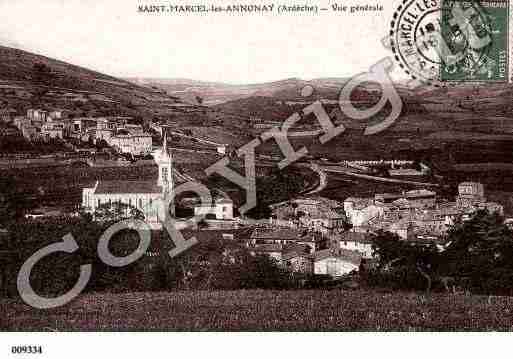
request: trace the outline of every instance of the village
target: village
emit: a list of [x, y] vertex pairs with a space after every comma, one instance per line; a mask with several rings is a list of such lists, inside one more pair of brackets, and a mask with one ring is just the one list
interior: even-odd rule
[[[413, 245], [434, 246], [441, 252], [448, 246], [447, 235], [449, 228], [459, 220], [468, 220], [479, 209], [503, 216], [504, 212], [503, 205], [486, 200], [484, 184], [476, 182], [463, 182], [458, 185], [458, 193], [453, 202], [439, 199], [435, 190], [420, 189], [391, 193], [377, 193], [372, 197], [348, 197], [342, 202], [323, 197], [316, 194], [309, 194], [271, 205], [271, 217], [255, 221], [245, 216], [237, 216], [238, 208], [234, 208], [234, 203], [227, 194], [218, 190], [210, 205], [200, 204], [192, 198], [188, 199], [196, 217], [203, 218], [200, 225], [193, 228], [198, 231], [212, 231], [233, 238], [230, 230], [245, 228], [249, 234], [235, 238], [248, 248], [253, 255], [266, 255], [289, 272], [307, 275], [326, 275], [334, 279], [356, 272], [361, 268], [370, 267], [377, 262], [372, 239], [376, 233], [382, 231], [394, 234], [401, 240]], [[159, 227], [165, 216], [165, 210], [162, 206], [155, 212], [155, 204], [167, 193], [172, 193], [175, 187], [173, 174], [173, 160], [167, 149], [167, 134], [164, 134], [163, 148], [155, 153], [154, 157], [159, 167], [159, 176], [156, 183], [114, 182], [97, 183], [94, 188], [84, 188], [83, 208], [94, 216], [97, 209], [106, 204], [121, 203], [140, 210], [148, 221]], [[409, 161], [388, 161], [390, 166], [409, 165]], [[186, 220], [177, 219], [177, 228], [187, 228]], [[383, 162], [369, 161], [371, 165]], [[361, 166], [366, 161], [357, 161]]]
[[41, 143], [57, 142], [64, 145], [69, 150], [85, 156], [101, 153], [114, 155], [114, 157], [124, 156], [130, 159], [143, 158], [149, 156], [153, 151], [155, 138], [162, 138], [163, 129], [167, 131], [172, 135], [194, 143], [198, 146], [203, 146], [202, 150], [208, 150], [223, 154], [227, 152], [227, 145], [218, 143], [193, 136], [175, 126], [151, 122], [146, 127], [139, 123], [131, 117], [123, 116], [95, 117], [79, 117], [72, 115], [70, 111], [57, 109], [53, 110], [28, 109], [26, 115], [20, 116], [14, 111], [3, 111], [0, 116], [3, 125], [0, 129], [0, 136], [7, 137], [14, 137], [20, 135], [26, 140], [33, 143], [43, 142]]
[[463, 182], [458, 187], [458, 195], [453, 202], [438, 201], [436, 192], [427, 190], [417, 190], [400, 193], [385, 193], [377, 194], [372, 198], [347, 198], [343, 204], [321, 197], [300, 198], [273, 206], [273, 214], [268, 224], [255, 229], [250, 236], [249, 244], [255, 253], [264, 253], [272, 257], [293, 272], [328, 275], [334, 278], [343, 276], [359, 270], [362, 265], [371, 266], [376, 259], [373, 248], [372, 235], [379, 231], [386, 231], [397, 235], [399, 239], [411, 244], [426, 246], [434, 245], [442, 252], [448, 244], [446, 235], [449, 228], [459, 218], [465, 220], [478, 210], [485, 209], [491, 213], [503, 214], [503, 208], [500, 204], [486, 201], [483, 184], [472, 182]]
[[[226, 236], [232, 236], [231, 230], [245, 228], [248, 235], [236, 239], [247, 247], [253, 255], [264, 255], [270, 257], [289, 272], [310, 275], [324, 275], [337, 278], [353, 273], [376, 262], [372, 239], [375, 233], [383, 231], [395, 234], [400, 240], [417, 245], [434, 245], [442, 252], [447, 245], [446, 235], [449, 228], [459, 219], [467, 219], [479, 209], [504, 215], [503, 205], [487, 201], [484, 186], [477, 182], [463, 182], [458, 185], [458, 193], [454, 201], [440, 200], [434, 188], [422, 188], [394, 193], [376, 193], [371, 197], [350, 196], [341, 201], [326, 198], [316, 193], [302, 196], [271, 205], [271, 217], [255, 222], [245, 216], [240, 216], [229, 195], [217, 190], [211, 205], [200, 204], [192, 198], [186, 199], [195, 216], [203, 216], [202, 225], [193, 229], [200, 231], [226, 231]], [[173, 163], [172, 149], [168, 148], [169, 136], [179, 135], [188, 138], [195, 138], [167, 126], [151, 122], [148, 133], [141, 124], [133, 124], [129, 117], [73, 118], [61, 110], [49, 111], [29, 109], [26, 116], [3, 117], [4, 122], [11, 122], [28, 141], [64, 141], [76, 151], [82, 150], [73, 144], [104, 144], [116, 153], [136, 157], [148, 156], [158, 167], [157, 181], [99, 181], [91, 188], [83, 188], [81, 208], [95, 219], [99, 210], [123, 203], [125, 217], [134, 209], [140, 212], [152, 227], [158, 230], [166, 214], [162, 198], [174, 191], [177, 173]], [[348, 160], [337, 163], [338, 168], [350, 169], [353, 173], [373, 173], [375, 166], [386, 166], [391, 176], [423, 176], [430, 169], [421, 163], [418, 170], [414, 168], [414, 161], [398, 160], [377, 161], [373, 160]], [[206, 139], [198, 139], [219, 155], [226, 155], [226, 146]], [[42, 214], [28, 214], [27, 218], [38, 219], [47, 217]], [[185, 220], [178, 218], [178, 225], [186, 229]], [[155, 137], [164, 144], [156, 147], [153, 141]], [[274, 157], [262, 155], [261, 159]]]

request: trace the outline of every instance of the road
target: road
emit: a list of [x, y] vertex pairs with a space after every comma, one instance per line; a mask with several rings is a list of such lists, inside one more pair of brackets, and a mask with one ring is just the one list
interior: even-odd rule
[[352, 177], [381, 182], [392, 183], [404, 184], [424, 186], [431, 187], [439, 187], [439, 184], [437, 184], [426, 182], [411, 181], [380, 177], [376, 176], [367, 175], [353, 172], [350, 170], [340, 166], [333, 168], [333, 166], [329, 167], [324, 166], [323, 168], [321, 165], [321, 169], [328, 173], [341, 174], [347, 175]]
[[310, 191], [305, 194], [306, 195], [312, 195], [318, 193], [322, 191], [327, 187], [328, 181], [328, 177], [325, 170], [322, 167], [315, 163], [310, 163], [306, 165], [303, 165], [307, 167], [318, 174], [319, 176], [319, 183], [317, 187]]

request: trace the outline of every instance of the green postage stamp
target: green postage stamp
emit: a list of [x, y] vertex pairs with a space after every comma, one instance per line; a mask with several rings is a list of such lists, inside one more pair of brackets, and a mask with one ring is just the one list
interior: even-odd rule
[[390, 32], [391, 46], [396, 60], [401, 68], [414, 79], [437, 86], [443, 86], [452, 82], [507, 82], [510, 70], [509, 59], [510, 31], [509, 27], [510, 15], [510, 4], [508, 0], [403, 0], [394, 14]]
[[441, 33], [445, 43], [440, 50], [445, 55], [440, 67], [440, 81], [445, 82], [460, 81], [493, 82], [508, 82], [509, 62], [509, 0], [464, 1], [458, 0], [443, 0], [441, 8]]

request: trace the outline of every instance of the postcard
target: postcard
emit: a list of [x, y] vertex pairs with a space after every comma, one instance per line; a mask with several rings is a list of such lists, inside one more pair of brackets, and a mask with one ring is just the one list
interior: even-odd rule
[[[189, 332], [223, 332], [226, 340], [236, 333], [254, 333], [238, 345], [241, 351], [262, 333], [310, 333], [280, 348], [293, 347], [306, 357], [330, 346], [307, 342], [317, 334], [331, 332], [333, 341], [368, 332], [374, 337], [356, 336], [353, 353], [382, 332], [509, 332], [513, 327], [513, 105], [512, 8], [511, 0], [426, 0], [188, 1], [101, 0], [0, 1], [0, 146], [0, 330], [6, 334], [4, 348], [12, 358], [61, 357], [59, 339], [69, 335], [91, 333], [98, 343], [121, 331], [128, 335], [107, 350], [123, 347], [127, 358], [137, 354], [136, 339], [145, 337], [162, 354], [166, 334]], [[70, 337], [65, 354], [104, 356], [117, 353], [82, 345], [86, 340]], [[185, 350], [203, 349], [210, 356], [209, 346], [191, 344]], [[460, 345], [476, 355], [472, 342]], [[255, 355], [262, 355], [269, 346], [260, 345]], [[24, 333], [52, 336], [19, 337]]]

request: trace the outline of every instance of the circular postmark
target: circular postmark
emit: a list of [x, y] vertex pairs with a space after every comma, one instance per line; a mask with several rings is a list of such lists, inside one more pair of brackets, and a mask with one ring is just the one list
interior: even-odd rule
[[475, 73], [485, 71], [489, 63], [488, 51], [491, 47], [491, 27], [489, 18], [481, 6], [476, 1], [440, 0], [404, 0], [397, 9], [391, 22], [390, 38], [392, 50], [395, 58], [401, 68], [411, 77], [425, 83], [436, 86], [444, 86], [453, 79], [462, 80], [471, 80], [475, 77]]

